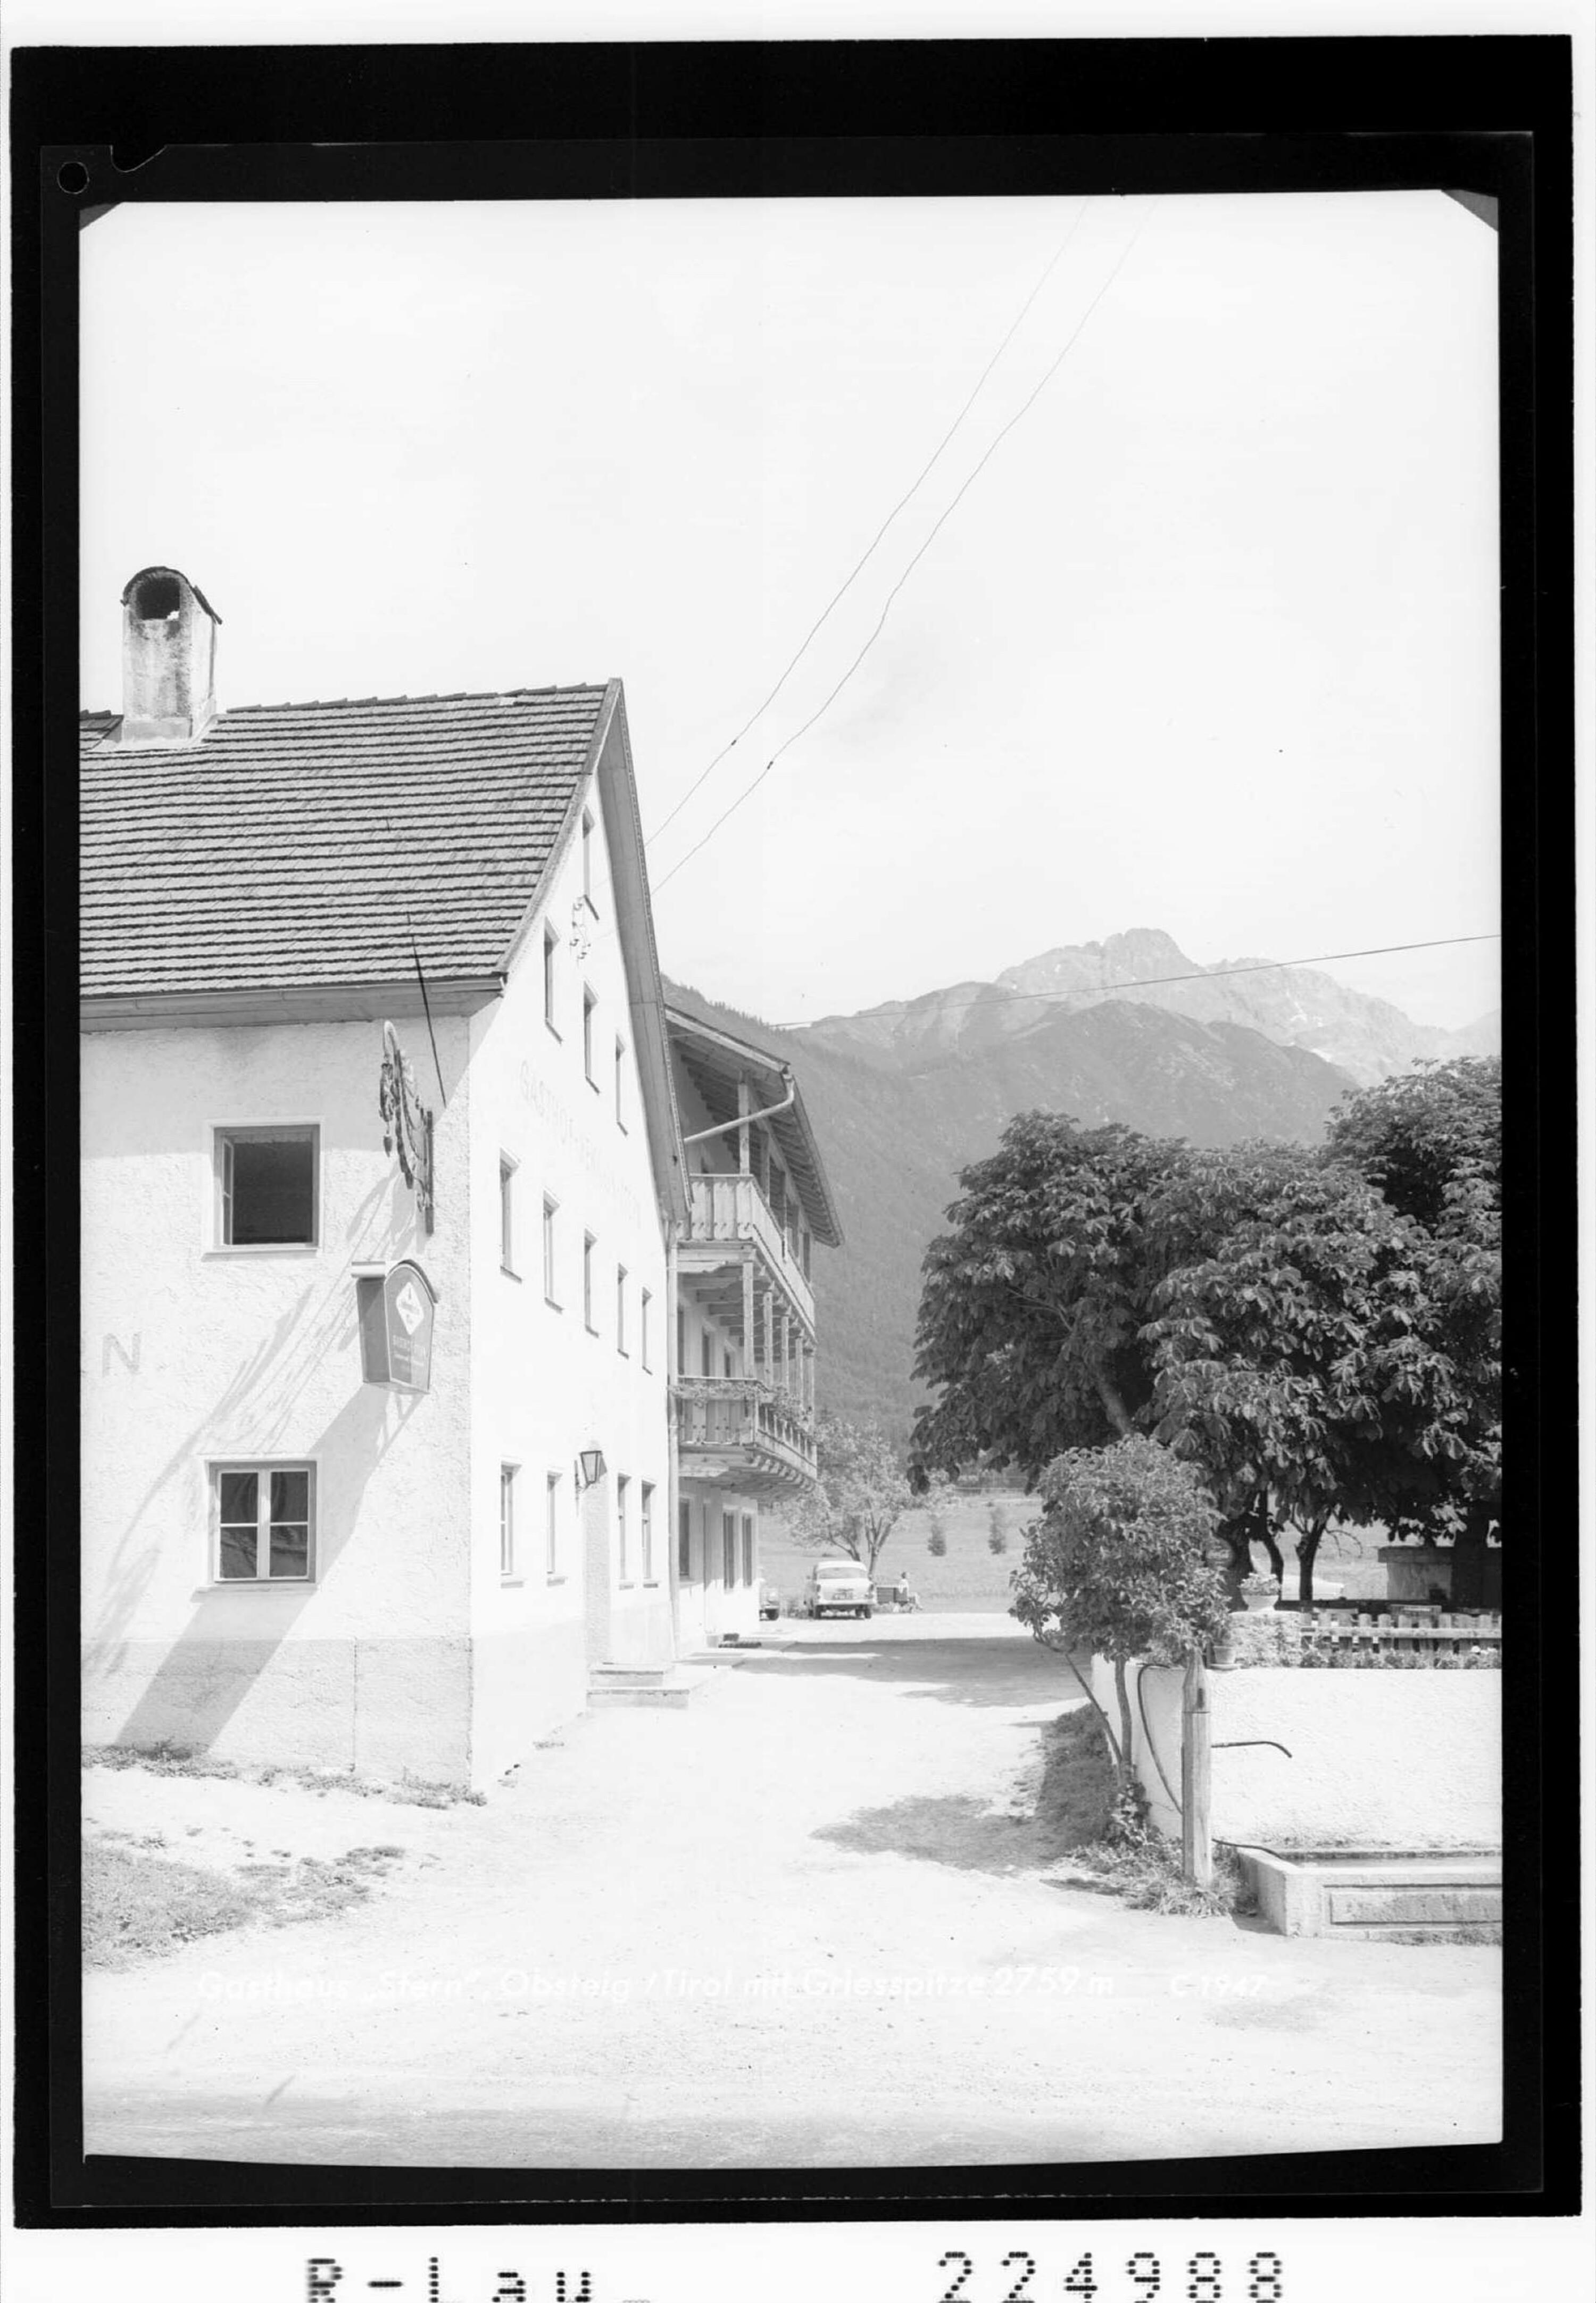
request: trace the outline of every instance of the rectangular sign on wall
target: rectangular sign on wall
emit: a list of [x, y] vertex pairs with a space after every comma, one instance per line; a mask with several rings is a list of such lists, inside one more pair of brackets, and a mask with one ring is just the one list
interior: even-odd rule
[[357, 1278], [357, 1293], [364, 1381], [416, 1392], [429, 1390], [434, 1313], [436, 1295], [420, 1266], [405, 1260], [383, 1277]]

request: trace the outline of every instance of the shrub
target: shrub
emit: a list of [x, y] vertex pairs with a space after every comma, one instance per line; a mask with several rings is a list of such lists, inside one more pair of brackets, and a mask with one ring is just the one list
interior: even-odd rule
[[1229, 1620], [1223, 1580], [1208, 1556], [1220, 1516], [1195, 1470], [1151, 1440], [1132, 1437], [1103, 1449], [1069, 1451], [1051, 1464], [1043, 1480], [1043, 1516], [1028, 1530], [1011, 1611], [1044, 1645], [1087, 1649], [1113, 1662], [1120, 1724], [1118, 1740], [1105, 1720], [1122, 1784], [1133, 1781], [1133, 1729], [1124, 1666], [1136, 1658], [1171, 1666], [1210, 1643]]

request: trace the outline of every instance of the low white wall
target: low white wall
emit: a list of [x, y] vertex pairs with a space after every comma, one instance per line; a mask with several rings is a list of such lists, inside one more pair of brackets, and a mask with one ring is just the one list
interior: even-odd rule
[[[1325, 1671], [1261, 1667], [1208, 1674], [1212, 1743], [1217, 1747], [1267, 1737], [1286, 1746], [1291, 1756], [1263, 1744], [1212, 1750], [1212, 1829], [1215, 1840], [1281, 1846], [1497, 1847], [1502, 1843], [1499, 1671]], [[1174, 1793], [1180, 1793], [1182, 1671], [1147, 1667], [1140, 1690], [1154, 1750]], [[1148, 1794], [1152, 1821], [1162, 1833], [1178, 1837], [1180, 1821], [1153, 1764], [1136, 1699], [1137, 1666], [1128, 1666], [1138, 1778]], [[1094, 1658], [1093, 1691], [1119, 1733], [1112, 1666]]]

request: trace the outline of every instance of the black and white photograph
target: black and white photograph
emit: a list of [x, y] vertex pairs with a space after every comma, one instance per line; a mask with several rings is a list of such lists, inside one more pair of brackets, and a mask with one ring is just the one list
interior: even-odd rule
[[1493, 204], [1437, 191], [1191, 198], [120, 208], [82, 243], [84, 2071], [89, 2148], [190, 2157], [682, 2168], [1171, 2158], [1498, 2141], [1501, 1869], [1496, 276]]
[[[76, 1025], [42, 1077], [38, 1205], [74, 1257], [49, 1266], [41, 1425], [46, 1558], [22, 1565], [18, 1625], [48, 1641], [48, 1831], [58, 1843], [48, 2014], [52, 2182], [82, 2218], [304, 2223], [296, 2295], [426, 2287], [430, 2302], [675, 2303], [654, 2271], [441, 2255], [424, 2222], [790, 2221], [816, 2244], [845, 2222], [968, 2213], [916, 2271], [911, 2303], [1048, 2303], [1074, 2295], [1314, 2303], [1282, 2214], [1461, 2216], [1569, 2173], [1541, 2127], [1542, 1921], [1578, 1740], [1546, 1641], [1575, 1607], [1578, 1520], [1558, 1535], [1543, 1496], [1574, 1475], [1572, 1365], [1542, 1322], [1543, 1173], [1573, 1179], [1549, 991], [1566, 890], [1536, 873], [1573, 792], [1559, 783], [1558, 550], [1533, 423], [1558, 345], [1533, 308], [1524, 158], [1475, 135], [1229, 141], [1149, 131], [933, 149], [777, 133], [770, 108], [719, 149], [688, 134], [516, 144], [159, 140], [43, 150], [41, 655], [55, 714], [40, 757], [74, 792], [40, 807], [49, 1002]], [[333, 2234], [342, 2205], [417, 2226], [402, 2265]], [[673, 2265], [713, 2297], [712, 2234]]]

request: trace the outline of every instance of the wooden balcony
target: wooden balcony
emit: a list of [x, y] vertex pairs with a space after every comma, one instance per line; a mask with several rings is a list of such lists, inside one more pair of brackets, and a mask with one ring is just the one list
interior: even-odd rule
[[809, 1417], [796, 1400], [754, 1379], [683, 1378], [672, 1384], [681, 1472], [692, 1479], [721, 1480], [738, 1491], [763, 1497], [790, 1498], [815, 1481], [815, 1440]]
[[814, 1336], [815, 1307], [811, 1283], [793, 1246], [752, 1175], [730, 1172], [689, 1177], [689, 1220], [680, 1248], [680, 1267], [685, 1275], [697, 1276], [739, 1265], [747, 1248], [753, 1246], [808, 1333]]

